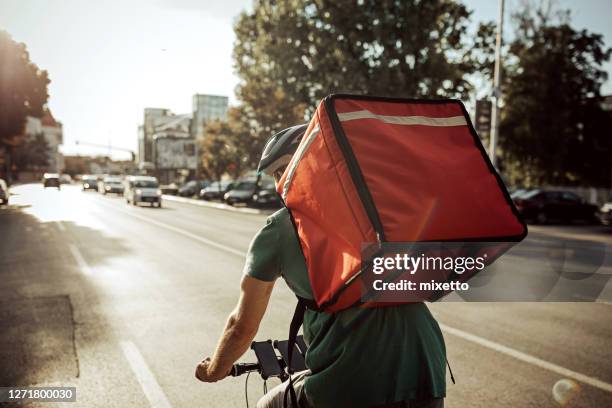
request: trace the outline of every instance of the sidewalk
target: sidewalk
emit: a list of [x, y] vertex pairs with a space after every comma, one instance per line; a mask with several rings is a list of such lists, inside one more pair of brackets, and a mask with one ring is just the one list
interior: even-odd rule
[[162, 195], [163, 200], [171, 201], [188, 204], [211, 208], [214, 208], [229, 211], [251, 214], [269, 215], [275, 212], [278, 209], [274, 208], [258, 209], [246, 207], [236, 207], [228, 205], [223, 203], [217, 202], [213, 202], [202, 200], [190, 198], [181, 197], [172, 195]]
[[579, 240], [593, 242], [599, 242], [608, 245], [612, 245], [612, 228], [600, 225], [533, 225], [528, 225], [529, 235], [533, 238], [540, 236], [545, 236], [552, 237], [564, 240]]

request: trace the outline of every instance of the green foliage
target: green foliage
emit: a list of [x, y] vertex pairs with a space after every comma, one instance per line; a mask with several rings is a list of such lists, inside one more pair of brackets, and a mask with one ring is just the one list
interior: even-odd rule
[[[237, 89], [240, 114], [228, 119], [225, 134], [239, 152], [245, 151], [244, 168], [254, 167], [263, 143], [273, 132], [307, 120], [321, 98], [333, 92], [346, 92], [411, 97], [456, 97], [464, 99], [474, 90], [471, 82], [485, 84], [491, 81], [494, 63], [495, 23], [480, 24], [474, 36], [468, 34], [470, 12], [457, 0], [334, 0], [289, 0], [285, 1], [261, 0], [255, 2], [252, 13], [242, 13], [235, 24], [236, 40], [234, 50], [235, 67], [241, 81]], [[609, 59], [610, 51], [605, 48], [602, 36], [571, 28], [568, 14], [534, 9], [529, 2], [523, 2], [523, 8], [514, 16], [516, 29], [513, 41], [504, 48], [506, 55], [503, 86], [505, 105], [502, 110], [500, 137], [503, 170], [513, 184], [609, 184], [611, 140], [609, 136], [610, 117], [600, 110], [600, 88], [606, 77], [601, 65]]]
[[493, 77], [495, 61], [496, 24], [493, 22], [485, 22], [479, 24], [478, 29], [474, 38], [472, 53], [473, 62], [475, 66], [475, 74], [485, 80], [491, 80]]
[[14, 145], [18, 143], [17, 137], [22, 135], [26, 116], [42, 117], [43, 109], [48, 97], [47, 86], [49, 82], [47, 72], [38, 68], [35, 64], [31, 62], [25, 44], [15, 42], [7, 32], [0, 30], [0, 144], [10, 144]]
[[245, 121], [252, 131], [252, 139], [263, 141], [276, 131], [307, 120], [321, 98], [333, 92], [347, 92], [393, 96], [415, 97], [466, 96], [472, 88], [466, 77], [480, 66], [474, 54], [474, 41], [468, 44], [467, 31], [470, 13], [464, 5], [454, 0], [382, 0], [291, 0], [280, 2], [269, 0], [255, 1], [253, 13], [242, 13], [235, 24], [236, 39], [234, 50], [235, 67], [241, 80], [237, 90]]
[[219, 180], [226, 173], [235, 179], [245, 171], [256, 167], [261, 149], [261, 144], [251, 136], [248, 124], [243, 120], [244, 116], [241, 108], [229, 108], [227, 121], [213, 121], [206, 126], [205, 136], [201, 142], [202, 160], [203, 171], [210, 179]]
[[504, 101], [500, 130], [500, 140], [506, 172], [513, 184], [525, 185], [560, 184], [575, 184], [609, 186], [610, 178], [611, 159], [610, 116], [602, 111], [600, 89], [607, 76], [601, 65], [610, 58], [610, 49], [606, 49], [601, 35], [573, 29], [568, 23], [569, 15], [564, 14], [552, 22], [549, 14], [526, 7], [514, 16], [517, 28], [515, 40], [510, 44], [510, 54], [504, 85]]

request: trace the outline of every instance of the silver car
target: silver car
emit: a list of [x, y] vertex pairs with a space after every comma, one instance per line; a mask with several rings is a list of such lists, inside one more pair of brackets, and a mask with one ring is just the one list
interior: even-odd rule
[[98, 191], [104, 195], [109, 194], [116, 194], [123, 195], [124, 191], [124, 187], [123, 180], [119, 177], [110, 177], [106, 176], [108, 177], [104, 177], [102, 181], [98, 183]]
[[125, 180], [124, 197], [128, 204], [138, 205], [140, 203], [148, 203], [152, 206], [162, 207], [162, 195], [157, 178], [148, 176], [130, 176]]

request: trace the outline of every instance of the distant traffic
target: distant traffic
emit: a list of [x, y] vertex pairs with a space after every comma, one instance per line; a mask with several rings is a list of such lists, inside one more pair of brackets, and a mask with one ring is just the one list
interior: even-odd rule
[[[104, 195], [113, 194], [123, 197], [127, 204], [139, 205], [144, 203], [154, 207], [161, 207], [163, 195], [176, 195], [196, 200], [215, 201], [234, 206], [245, 206], [257, 208], [271, 208], [280, 207], [281, 203], [271, 176], [252, 175], [236, 180], [225, 179], [220, 181], [198, 180], [190, 180], [179, 186], [174, 183], [160, 186], [158, 179], [152, 176], [98, 175], [83, 175], [72, 177], [67, 174], [45, 173], [41, 181], [45, 188], [55, 188], [60, 189], [62, 184], [78, 183], [84, 191], [96, 191]], [[612, 197], [600, 206], [592, 204], [576, 193], [568, 190], [542, 188], [538, 189], [528, 189], [521, 188], [512, 190], [510, 197], [527, 222], [535, 224], [600, 224], [612, 226]], [[0, 178], [0, 206], [9, 204], [10, 193], [6, 183]]]
[[146, 204], [153, 207], [162, 207], [162, 199], [164, 195], [177, 195], [182, 197], [200, 200], [221, 202], [233, 206], [244, 206], [258, 208], [271, 208], [280, 207], [281, 202], [276, 192], [273, 177], [253, 174], [237, 180], [224, 179], [220, 181], [198, 180], [189, 180], [179, 187], [176, 183], [161, 185], [156, 177], [144, 175], [99, 175], [85, 174], [72, 177], [67, 174], [45, 173], [42, 180], [43, 186], [60, 189], [62, 184], [78, 184], [83, 192], [94, 191], [104, 195], [115, 195], [123, 197], [127, 204], [135, 205]]

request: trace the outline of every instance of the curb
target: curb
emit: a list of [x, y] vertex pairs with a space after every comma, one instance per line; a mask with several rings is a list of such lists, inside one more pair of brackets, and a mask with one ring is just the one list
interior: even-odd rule
[[188, 198], [170, 195], [162, 195], [162, 198], [165, 200], [205, 207], [234, 212], [250, 214], [267, 215], [273, 214], [272, 213], [277, 210], [265, 210], [250, 208], [239, 208], [228, 205], [227, 204], [210, 202], [202, 200]]

